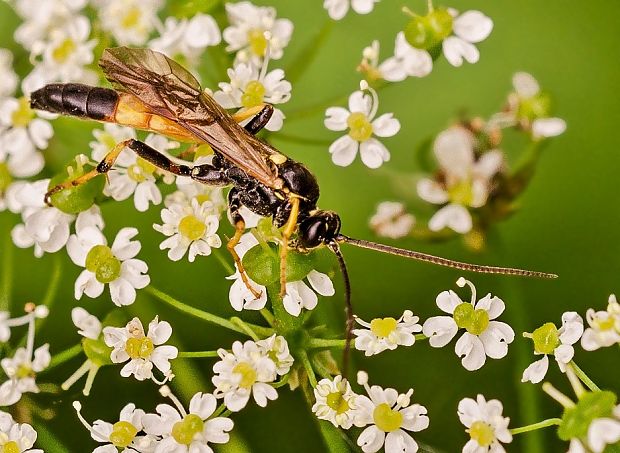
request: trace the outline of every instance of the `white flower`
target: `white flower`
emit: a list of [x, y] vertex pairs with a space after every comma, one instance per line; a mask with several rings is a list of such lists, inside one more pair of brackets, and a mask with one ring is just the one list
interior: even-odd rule
[[45, 453], [40, 449], [32, 449], [37, 437], [36, 431], [28, 424], [20, 424], [15, 422], [10, 414], [0, 410], [0, 446], [3, 452], [10, 453]]
[[227, 44], [226, 51], [231, 52], [237, 52], [236, 60], [246, 62], [250, 60], [256, 63], [266, 56], [268, 50], [269, 57], [276, 60], [281, 58], [283, 54], [283, 49], [287, 46], [293, 31], [293, 23], [287, 19], [277, 19], [275, 7], [258, 7], [247, 1], [242, 1], [235, 3], [225, 3], [226, 10], [230, 25], [223, 32], [223, 37]]
[[289, 351], [288, 344], [286, 340], [283, 336], [275, 335], [262, 340], [257, 341], [256, 343], [274, 362], [276, 366], [276, 373], [281, 376], [286, 375], [290, 370], [294, 362], [294, 360]]
[[156, 316], [149, 324], [146, 335], [141, 322], [137, 317], [132, 319], [124, 328], [106, 327], [103, 330], [105, 344], [113, 349], [110, 357], [113, 363], [123, 363], [129, 361], [122, 369], [120, 373], [124, 378], [134, 375], [137, 380], [153, 379], [157, 383], [152, 371], [154, 366], [162, 372], [167, 379], [172, 379], [170, 360], [176, 358], [179, 350], [174, 346], [164, 345], [169, 339], [172, 333], [172, 328], [168, 322], [162, 321]]
[[361, 447], [364, 453], [375, 453], [385, 445], [385, 453], [414, 453], [418, 451], [418, 444], [407, 431], [418, 432], [425, 429], [430, 425], [426, 407], [416, 404], [411, 404], [410, 399], [414, 389], [409, 390], [406, 394], [399, 394], [395, 389], [376, 386], [369, 387], [366, 373], [358, 372], [358, 382], [365, 387], [368, 396], [357, 396], [356, 401], [361, 413], [358, 426], [370, 425], [363, 430], [357, 440], [357, 445]]
[[377, 211], [371, 218], [369, 222], [371, 228], [377, 235], [394, 239], [402, 238], [409, 234], [415, 223], [415, 217], [411, 214], [407, 213], [405, 207], [402, 203], [386, 201], [380, 203], [377, 207]]
[[39, 173], [44, 165], [43, 157], [41, 153], [37, 152], [27, 153], [8, 153], [0, 151], [0, 212], [8, 208], [8, 201], [10, 192], [15, 190], [20, 186], [14, 180], [14, 178], [23, 178], [33, 176]]
[[[353, 93], [349, 98], [349, 109], [338, 107], [331, 107], [326, 110], [325, 127], [330, 130], [337, 131], [343, 131], [348, 129], [348, 133], [331, 144], [329, 151], [332, 155], [332, 161], [338, 166], [348, 166], [353, 162], [359, 150], [363, 164], [374, 170], [390, 159], [390, 154], [386, 147], [372, 135], [380, 137], [392, 137], [400, 130], [400, 122], [394, 118], [392, 113], [386, 113], [375, 119], [378, 108], [378, 97], [376, 91], [368, 86], [364, 80], [360, 84], [360, 90]], [[369, 95], [364, 93], [365, 89], [369, 91]]]
[[92, 453], [118, 453], [117, 447], [122, 449], [121, 452], [125, 453], [153, 451], [151, 447], [155, 445], [155, 439], [151, 436], [137, 436], [143, 429], [143, 420], [146, 413], [141, 409], [136, 409], [135, 404], [131, 403], [127, 404], [121, 411], [119, 417], [119, 421], [113, 424], [99, 419], [94, 422], [92, 426], [85, 420], [81, 413], [81, 405], [77, 400], [73, 404], [80, 421], [90, 433], [92, 438], [96, 441], [105, 444], [96, 448]]
[[589, 326], [585, 331], [581, 340], [581, 344], [584, 349], [588, 351], [592, 351], [602, 347], [608, 347], [616, 344], [620, 344], [620, 304], [616, 301], [616, 296], [612, 294], [609, 297], [608, 306], [606, 311], [595, 311], [589, 308], [586, 313], [586, 319]]
[[[29, 100], [25, 97], [18, 98], [8, 98], [0, 101], [0, 155], [8, 153], [20, 156], [27, 156], [36, 160], [40, 171], [43, 165], [43, 157], [35, 151], [47, 149], [49, 139], [53, 136], [53, 129], [49, 122], [39, 117], [40, 113], [30, 109]], [[20, 160], [24, 157], [15, 157]]]
[[452, 30], [454, 34], [446, 38], [442, 44], [443, 52], [449, 63], [456, 67], [461, 66], [464, 60], [470, 63], [476, 63], [479, 59], [479, 52], [474, 44], [485, 40], [490, 34], [493, 28], [493, 21], [488, 17], [479, 11], [472, 10], [459, 14], [455, 9], [448, 9], [449, 13], [453, 16]]
[[335, 20], [341, 20], [347, 14], [350, 6], [357, 14], [368, 14], [374, 9], [374, 4], [379, 2], [381, 0], [324, 0], [323, 7], [327, 10], [330, 17]]
[[422, 326], [418, 323], [419, 317], [413, 315], [410, 310], [406, 310], [400, 318], [396, 319], [391, 317], [381, 318], [375, 318], [369, 323], [362, 320], [356, 316], [355, 318], [357, 323], [367, 328], [365, 329], [355, 329], [351, 332], [356, 336], [355, 341], [355, 347], [357, 350], [364, 351], [366, 356], [370, 356], [378, 354], [386, 350], [393, 350], [400, 346], [410, 346], [414, 344], [415, 340], [414, 332], [422, 332]]
[[[248, 288], [243, 281], [236, 264], [235, 265], [235, 274], [225, 277], [229, 280], [234, 280], [229, 290], [229, 300], [232, 306], [236, 311], [240, 311], [244, 309], [249, 310], [260, 310], [265, 307], [267, 300], [267, 291], [265, 286], [256, 283], [248, 277], [250, 285], [256, 292], [260, 293], [260, 297], [256, 298], [254, 294]], [[252, 233], [245, 233], [241, 238], [235, 249], [240, 258], [243, 258], [246, 252], [258, 244], [258, 241]]]
[[287, 282], [285, 287], [286, 293], [283, 299], [284, 308], [290, 314], [296, 317], [300, 315], [302, 309], [311, 310], [315, 308], [318, 302], [318, 298], [317, 293], [323, 296], [332, 296], [336, 293], [332, 282], [328, 275], [322, 273], [312, 269], [307, 275], [306, 278], [310, 285], [309, 287], [303, 280], [290, 282]]
[[[290, 99], [292, 86], [288, 81], [284, 80], [285, 75], [283, 70], [277, 69], [267, 72], [268, 59], [266, 58], [261, 68], [251, 63], [238, 63], [232, 68], [227, 70], [231, 83], [219, 83], [220, 90], [213, 93], [213, 98], [226, 109], [239, 108], [247, 109], [261, 105], [265, 103], [272, 104], [281, 104], [286, 102]], [[270, 131], [276, 131], [281, 130], [285, 116], [280, 109], [275, 108], [273, 114], [265, 128]]]
[[512, 81], [515, 92], [509, 95], [508, 101], [509, 109], [507, 116], [513, 123], [518, 123], [527, 130], [531, 130], [532, 136], [535, 140], [561, 135], [566, 129], [566, 123], [563, 119], [554, 117], [548, 117], [549, 111], [549, 99], [541, 90], [537, 80], [531, 74], [524, 72], [518, 72], [513, 77]]
[[82, 307], [74, 307], [71, 312], [71, 317], [74, 324], [78, 329], [78, 332], [81, 336], [95, 340], [99, 338], [102, 330], [102, 324], [96, 316], [92, 315]]
[[447, 227], [461, 234], [468, 233], [474, 225], [468, 208], [478, 208], [484, 206], [493, 188], [493, 178], [502, 168], [504, 159], [502, 151], [496, 150], [489, 150], [477, 159], [474, 151], [475, 141], [473, 134], [461, 126], [455, 126], [440, 133], [434, 143], [433, 150], [441, 171], [441, 180], [426, 178], [421, 179], [417, 185], [418, 195], [424, 200], [434, 204], [445, 205], [437, 211], [429, 221], [429, 229], [433, 231], [439, 231]]
[[143, 419], [145, 432], [151, 435], [162, 437], [155, 449], [155, 453], [208, 453], [213, 451], [208, 443], [224, 444], [229, 441], [229, 433], [233, 428], [234, 424], [231, 419], [224, 417], [218, 417], [210, 418], [217, 409], [217, 401], [214, 395], [207, 393], [196, 393], [190, 401], [188, 413], [178, 399], [170, 393], [169, 387], [165, 386], [160, 389], [161, 394], [171, 398], [176, 407], [166, 404], [159, 404], [156, 408], [157, 414], [146, 414]]
[[18, 77], [13, 68], [13, 55], [9, 49], [0, 48], [0, 98], [8, 97], [13, 95], [17, 87]]
[[528, 382], [537, 383], [542, 381], [546, 374], [548, 369], [549, 361], [547, 354], [553, 354], [562, 372], [566, 372], [566, 366], [572, 359], [574, 355], [574, 349], [572, 345], [579, 341], [584, 331], [583, 322], [582, 318], [575, 312], [567, 312], [562, 315], [562, 327], [558, 330], [553, 323], [547, 323], [534, 331], [532, 334], [527, 334], [534, 340], [534, 350], [535, 354], [544, 354], [543, 358], [534, 362], [523, 371], [522, 382]]
[[403, 32], [399, 32], [396, 37], [395, 42], [394, 55], [383, 62], [379, 65], [379, 41], [373, 41], [372, 45], [364, 49], [362, 62], [359, 68], [362, 72], [366, 72], [372, 80], [383, 79], [392, 82], [396, 82], [404, 80], [408, 77], [423, 77], [429, 74], [432, 70], [432, 58], [428, 52], [412, 47], [407, 41]]
[[120, 45], [131, 45], [138, 46], [146, 43], [157, 20], [157, 13], [162, 4], [161, 0], [97, 0], [96, 2], [99, 9], [99, 15], [103, 29], [111, 33], [116, 41]]
[[268, 401], [277, 399], [277, 390], [270, 384], [275, 381], [277, 374], [277, 367], [273, 360], [268, 356], [266, 351], [256, 343], [248, 340], [244, 343], [237, 341], [232, 344], [232, 353], [220, 348], [218, 354], [221, 360], [214, 365], [213, 369], [216, 375], [211, 379], [216, 388], [213, 394], [218, 398], [223, 398], [227, 408], [234, 412], [238, 412], [246, 406], [251, 395], [259, 406], [265, 407]]
[[[31, 392], [38, 393], [39, 389], [35, 382], [36, 374], [47, 368], [50, 362], [51, 358], [49, 351], [49, 344], [45, 344], [33, 351], [26, 348], [18, 348], [12, 358], [5, 358], [0, 361], [2, 368], [9, 379], [0, 386], [0, 406], [8, 406], [13, 404], [20, 400], [23, 393]], [[34, 336], [34, 323], [31, 323], [31, 327], [29, 331], [29, 336]]]
[[483, 395], [478, 394], [476, 401], [470, 398], [465, 398], [460, 401], [458, 407], [458, 415], [460, 420], [468, 429], [466, 430], [470, 436], [470, 439], [463, 448], [463, 453], [485, 453], [487, 452], [498, 453], [506, 452], [501, 443], [510, 443], [513, 439], [508, 427], [510, 419], [502, 416], [503, 407], [501, 402], [494, 399], [486, 401]]
[[204, 202], [210, 202], [211, 213], [219, 218], [223, 212], [227, 210], [227, 202], [224, 196], [223, 187], [211, 186], [196, 182], [189, 177], [176, 177], [176, 183], [178, 190], [165, 197], [164, 202], [165, 206], [169, 207], [174, 204], [184, 204], [191, 205], [192, 199], [196, 199], [201, 206]]
[[141, 246], [140, 242], [130, 240], [139, 233], [136, 228], [124, 228], [119, 231], [111, 247], [107, 247], [107, 240], [97, 227], [88, 225], [83, 227], [76, 227], [76, 233], [69, 238], [67, 245], [67, 251], [73, 262], [77, 265], [85, 268], [75, 281], [75, 297], [78, 301], [84, 294], [92, 298], [99, 297], [103, 292], [105, 285], [109, 284], [112, 302], [117, 306], [130, 305], [136, 300], [136, 289], [142, 289], [150, 283], [150, 278], [146, 274], [148, 267], [145, 262], [134, 258], [140, 250]]
[[150, 41], [148, 47], [152, 49], [163, 53], [172, 58], [181, 56], [189, 61], [192, 65], [196, 65], [199, 61], [200, 56], [207, 47], [218, 45], [221, 41], [221, 35], [216, 22], [211, 16], [199, 13], [189, 19], [177, 19], [173, 17], [167, 17], [164, 24], [164, 28], [159, 37]]
[[436, 301], [439, 308], [453, 316], [440, 316], [428, 318], [423, 326], [423, 334], [428, 337], [431, 347], [444, 347], [455, 337], [460, 327], [466, 330], [456, 343], [455, 348], [456, 354], [462, 358], [462, 364], [467, 370], [472, 371], [479, 369], [484, 365], [487, 356], [494, 359], [498, 359], [506, 356], [509, 344], [514, 340], [514, 331], [508, 324], [494, 320], [506, 309], [503, 301], [490, 293], [476, 302], [476, 290], [473, 284], [461, 277], [457, 282], [458, 287], [470, 286], [472, 293], [471, 302], [463, 302], [454, 291], [444, 291], [437, 296]]
[[336, 427], [347, 429], [354, 425], [364, 426], [363, 416], [357, 404], [358, 395], [353, 392], [349, 382], [341, 376], [337, 375], [331, 380], [326, 378], [321, 380], [314, 389], [315, 402], [312, 408], [313, 413], [320, 419], [329, 421]]
[[99, 77], [91, 70], [85, 67], [94, 61], [93, 50], [97, 42], [96, 40], [88, 40], [91, 31], [89, 19], [84, 16], [77, 16], [59, 28], [52, 29], [48, 41], [36, 43], [32, 49], [32, 58], [42, 57], [41, 61], [36, 65], [34, 70], [27, 76], [23, 83], [24, 91], [31, 92], [47, 83], [56, 82], [81, 82], [95, 84]]
[[168, 256], [172, 261], [179, 261], [189, 251], [188, 258], [191, 263], [197, 255], [207, 256], [211, 254], [211, 249], [220, 247], [223, 243], [217, 233], [219, 225], [218, 217], [213, 212], [213, 205], [209, 200], [199, 204], [198, 199], [194, 198], [189, 202], [173, 203], [161, 211], [162, 225], [154, 224], [154, 229], [168, 237], [160, 245], [161, 250], [169, 249]]
[[86, 6], [89, 0], [47, 0], [43, 2], [39, 0], [18, 0], [14, 2], [16, 12], [24, 19], [15, 32], [14, 37], [16, 41], [29, 50], [43, 41], [47, 41], [51, 33], [55, 30], [63, 28], [70, 21]]

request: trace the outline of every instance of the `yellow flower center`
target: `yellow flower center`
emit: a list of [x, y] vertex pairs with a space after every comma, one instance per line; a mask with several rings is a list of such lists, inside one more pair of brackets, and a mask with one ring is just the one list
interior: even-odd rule
[[[598, 330], [605, 331], [613, 329], [615, 325], [615, 321], [613, 317], [614, 316], [608, 316], [606, 319], [598, 318], [594, 320], [594, 324]], [[0, 184], [0, 190], [2, 186]]]
[[203, 431], [204, 427], [204, 422], [200, 417], [194, 414], [189, 414], [184, 417], [182, 421], [176, 422], [173, 426], [171, 433], [176, 442], [183, 445], [190, 445], [194, 439], [195, 436]]
[[196, 216], [192, 215], [186, 215], [180, 222], [178, 227], [178, 231], [185, 237], [191, 241], [194, 241], [202, 238], [205, 233], [206, 229], [205, 223], [200, 221]]
[[254, 368], [249, 364], [245, 362], [241, 362], [234, 367], [232, 371], [242, 376], [241, 380], [239, 384], [240, 388], [250, 389], [255, 382], [257, 378], [257, 374]]
[[130, 423], [126, 421], [119, 421], [114, 424], [112, 432], [109, 437], [110, 442], [116, 447], [120, 448], [124, 448], [130, 445], [133, 440], [138, 432], [138, 430], [135, 426]]
[[339, 415], [348, 411], [350, 408], [347, 401], [344, 398], [342, 393], [338, 391], [328, 394], [326, 399], [327, 405], [332, 409]]
[[349, 128], [349, 136], [355, 140], [359, 142], [367, 141], [371, 137], [373, 132], [373, 128], [366, 115], [360, 112], [355, 112], [350, 114], [347, 120], [347, 124]]
[[139, 8], [134, 6], [129, 8], [127, 12], [123, 18], [121, 22], [121, 26], [127, 29], [132, 28], [137, 26], [140, 20], [141, 12]]
[[35, 117], [35, 113], [30, 107], [29, 101], [26, 97], [22, 97], [18, 99], [18, 107], [12, 114], [11, 119], [13, 126], [18, 127], [24, 127], [28, 125]]
[[12, 182], [12, 176], [6, 163], [0, 163], [0, 197], [5, 192]]
[[397, 430], [402, 426], [403, 416], [400, 412], [391, 409], [387, 403], [382, 403], [375, 408], [373, 412], [373, 419], [377, 428], [385, 432], [391, 432]]
[[248, 40], [250, 49], [255, 55], [260, 57], [264, 57], [266, 53], [268, 42], [264, 34], [264, 30], [258, 29], [253, 29], [248, 32]]
[[262, 104], [264, 99], [265, 92], [266, 90], [264, 86], [260, 81], [255, 80], [249, 82], [246, 86], [243, 94], [241, 98], [242, 105], [247, 108], [254, 107]]
[[34, 377], [35, 375], [30, 365], [31, 364], [20, 364], [17, 369], [15, 375], [18, 379], [21, 379], [29, 377]]
[[120, 277], [121, 271], [121, 263], [119, 259], [115, 257], [113, 253], [109, 247], [104, 245], [97, 245], [92, 248], [87, 255], [86, 260], [86, 269], [94, 273], [98, 281], [105, 284], [113, 281]]
[[146, 359], [150, 357], [154, 349], [154, 345], [151, 339], [147, 337], [140, 338], [129, 338], [126, 342], [125, 346], [125, 350], [130, 357], [130, 358], [135, 359], [141, 358], [142, 359]]
[[76, 49], [77, 46], [73, 40], [69, 38], [67, 38], [58, 45], [52, 52], [52, 56], [54, 60], [60, 63], [65, 62]]
[[387, 317], [382, 319], [380, 318], [373, 319], [370, 324], [371, 332], [375, 334], [379, 338], [385, 338], [389, 336], [395, 330], [397, 326], [397, 321], [391, 317]]
[[3, 453], [19, 453], [21, 452], [20, 448], [16, 442], [14, 441], [9, 441], [0, 447], [0, 452]]
[[494, 429], [488, 424], [482, 421], [475, 421], [472, 425], [468, 431], [471, 439], [476, 441], [479, 445], [483, 447], [487, 447], [491, 445], [495, 439]]
[[473, 195], [472, 186], [470, 181], [462, 181], [448, 189], [448, 195], [451, 202], [463, 205], [464, 206], [470, 206], [473, 201]]
[[534, 348], [536, 352], [543, 354], [552, 354], [556, 348], [560, 345], [559, 333], [556, 327], [553, 323], [547, 323], [533, 331], [532, 338], [534, 342]]
[[453, 315], [455, 322], [459, 328], [465, 328], [470, 333], [477, 336], [483, 333], [487, 328], [489, 324], [489, 317], [488, 312], [482, 309], [474, 309], [471, 303], [460, 303], [455, 309]]
[[135, 164], [132, 165], [127, 168], [127, 174], [129, 178], [139, 183], [145, 181], [149, 175], [152, 175], [156, 169], [156, 166], [142, 158], [138, 157]]

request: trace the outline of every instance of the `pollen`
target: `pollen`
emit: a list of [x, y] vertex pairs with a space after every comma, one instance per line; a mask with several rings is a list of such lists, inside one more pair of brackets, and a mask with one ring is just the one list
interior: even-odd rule
[[287, 161], [287, 157], [281, 154], [277, 153], [270, 156], [270, 160], [276, 164], [277, 165], [283, 164], [283, 163]]
[[366, 115], [360, 112], [355, 112], [350, 114], [347, 120], [347, 124], [349, 128], [349, 136], [355, 140], [359, 142], [364, 142], [371, 138], [373, 131], [373, 127]]
[[154, 350], [154, 345], [151, 339], [147, 337], [143, 337], [141, 338], [130, 338], [126, 341], [125, 346], [125, 350], [129, 357], [133, 359], [145, 359], [149, 358]]
[[195, 436], [204, 430], [204, 422], [198, 415], [190, 414], [184, 417], [181, 421], [177, 422], [173, 425], [171, 433], [176, 442], [182, 445], [190, 445], [194, 439]]
[[338, 392], [333, 392], [327, 395], [326, 402], [329, 407], [335, 411], [337, 415], [339, 415], [347, 412], [350, 408], [342, 393], [337, 391]]
[[383, 319], [379, 318], [373, 319], [370, 324], [370, 328], [371, 332], [375, 334], [379, 338], [384, 338], [388, 337], [391, 333], [395, 331], [397, 326], [397, 320], [391, 317], [388, 317]]
[[256, 381], [257, 377], [257, 374], [254, 368], [249, 364], [245, 362], [241, 362], [234, 367], [232, 371], [234, 373], [240, 374], [242, 376], [238, 386], [246, 389], [250, 389]]
[[246, 86], [243, 94], [241, 98], [241, 102], [244, 107], [249, 108], [257, 106], [262, 104], [263, 102], [266, 90], [264, 86], [260, 81], [255, 80], [249, 82]]
[[391, 409], [387, 403], [382, 403], [375, 408], [373, 412], [373, 419], [376, 426], [382, 431], [388, 433], [400, 429], [403, 421], [403, 416], [400, 412]]
[[186, 215], [179, 223], [178, 230], [180, 234], [191, 241], [195, 241], [203, 237], [206, 231], [206, 225], [202, 222], [194, 215]]
[[119, 421], [114, 424], [112, 431], [109, 437], [111, 443], [116, 447], [121, 448], [125, 448], [129, 446], [134, 439], [137, 433], [138, 433], [138, 429], [134, 425], [127, 421]]
[[113, 253], [109, 247], [105, 245], [96, 245], [88, 252], [85, 264], [86, 269], [94, 273], [95, 273], [96, 279], [101, 283], [109, 283], [120, 277], [121, 271], [121, 262]]
[[260, 57], [264, 57], [266, 53], [268, 43], [267, 39], [263, 30], [259, 29], [253, 29], [248, 32], [248, 40], [252, 53]]
[[58, 45], [52, 52], [52, 56], [55, 61], [62, 63], [66, 61], [76, 49], [76, 44], [71, 38], [67, 38]]
[[484, 447], [488, 447], [492, 444], [495, 439], [495, 434], [493, 428], [488, 424], [482, 421], [475, 421], [472, 425], [468, 431], [470, 436], [472, 440], [476, 441], [480, 446]]
[[18, 101], [18, 108], [12, 113], [11, 120], [13, 126], [18, 127], [24, 127], [28, 125], [35, 117], [34, 111], [30, 108], [29, 101], [26, 97], [21, 97]]
[[20, 447], [18, 445], [15, 441], [10, 441], [0, 446], [2, 449], [2, 453], [20, 453], [21, 451]]

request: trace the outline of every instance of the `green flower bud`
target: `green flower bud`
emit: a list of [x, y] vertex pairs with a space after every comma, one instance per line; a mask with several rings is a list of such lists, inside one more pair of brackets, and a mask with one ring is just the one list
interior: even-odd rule
[[[105, 179], [103, 175], [99, 175], [83, 184], [62, 190], [52, 195], [51, 200], [52, 205], [64, 212], [70, 214], [76, 214], [90, 208], [94, 203], [96, 198], [102, 194], [105, 183]], [[51, 179], [48, 189], [51, 189], [57, 185], [67, 182], [72, 181], [86, 173], [86, 171], [79, 163], [73, 162], [73, 166], [68, 167], [72, 170], [66, 170], [58, 174]]]
[[583, 438], [587, 436], [588, 429], [593, 420], [600, 418], [612, 416], [612, 412], [617, 403], [617, 398], [615, 394], [609, 391], [585, 392], [574, 407], [566, 408], [562, 417], [562, 421], [558, 429], [558, 435], [560, 439], [567, 441], [573, 438]]
[[83, 338], [82, 343], [83, 349], [85, 354], [89, 360], [99, 367], [106, 365], [111, 365], [112, 363], [110, 356], [112, 349], [106, 345], [102, 338], [95, 340], [88, 338]]

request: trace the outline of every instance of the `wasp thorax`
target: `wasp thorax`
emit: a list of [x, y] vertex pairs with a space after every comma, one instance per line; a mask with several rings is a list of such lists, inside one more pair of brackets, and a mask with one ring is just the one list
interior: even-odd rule
[[302, 221], [299, 227], [299, 238], [302, 246], [308, 248], [313, 248], [326, 243], [332, 242], [339, 233], [341, 224], [338, 214], [332, 211], [317, 211], [314, 214]]

